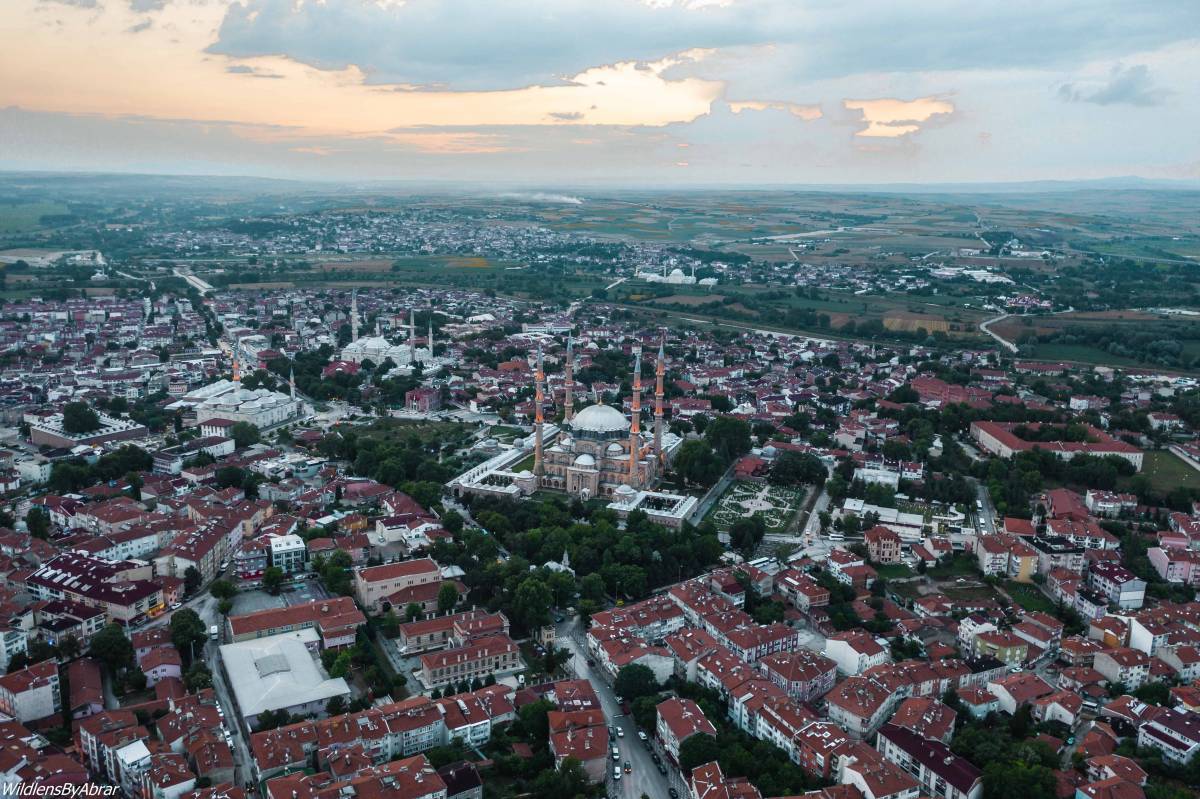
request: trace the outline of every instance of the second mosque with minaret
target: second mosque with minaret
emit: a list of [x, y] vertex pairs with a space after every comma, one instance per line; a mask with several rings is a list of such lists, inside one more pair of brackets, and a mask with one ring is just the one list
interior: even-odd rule
[[395, 345], [377, 329], [374, 336], [360, 336], [360, 316], [357, 301], [357, 290], [352, 295], [350, 314], [351, 340], [341, 351], [340, 359], [360, 363], [369, 360], [377, 366], [390, 359], [400, 371], [410, 371], [415, 366], [420, 366], [424, 371], [443, 364], [443, 359], [439, 359], [434, 353], [434, 339], [433, 314], [430, 310], [427, 335], [423, 346], [417, 346], [418, 341], [416, 332], [415, 311], [410, 309], [406, 341]]

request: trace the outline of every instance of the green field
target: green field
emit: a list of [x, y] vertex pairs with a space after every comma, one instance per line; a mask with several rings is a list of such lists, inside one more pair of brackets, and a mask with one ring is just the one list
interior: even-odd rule
[[1200, 472], [1190, 466], [1172, 452], [1164, 450], [1145, 451], [1143, 462], [1142, 474], [1149, 478], [1151, 485], [1156, 492], [1165, 494], [1178, 487], [1200, 488]]
[[1018, 604], [1027, 611], [1038, 611], [1052, 614], [1055, 608], [1055, 603], [1034, 585], [1009, 581], [1005, 581], [1003, 585], [1004, 589], [1012, 598]]
[[1031, 346], [1021, 345], [1021, 356], [1027, 356], [1046, 361], [1065, 361], [1118, 367], [1122, 366], [1131, 367], [1147, 366], [1135, 359], [1111, 354], [1100, 348], [1079, 344], [1068, 344], [1048, 343]]
[[911, 577], [915, 573], [906, 565], [901, 563], [899, 564], [880, 564], [873, 567], [881, 578], [891, 579]]
[[66, 205], [59, 203], [41, 202], [43, 203], [24, 203], [20, 204], [4, 203], [0, 204], [0, 233], [18, 233], [32, 231], [42, 228], [41, 217], [51, 215], [65, 215], [71, 213]]

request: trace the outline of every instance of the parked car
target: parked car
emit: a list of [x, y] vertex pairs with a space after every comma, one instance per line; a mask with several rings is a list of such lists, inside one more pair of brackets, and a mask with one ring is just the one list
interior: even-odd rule
[[639, 739], [643, 741], [647, 741], [648, 737], [644, 730], [638, 730], [637, 734]]
[[659, 763], [658, 768], [659, 772], [664, 776], [666, 776], [668, 772], [667, 766], [663, 763]]
[[618, 738], [623, 738], [624, 736], [624, 732], [622, 728], [621, 727], [617, 727], [616, 733]]
[[679, 795], [677, 790], [673, 787], [668, 789], [668, 794], [671, 799], [678, 799]]
[[619, 766], [614, 768], [613, 777], [614, 780], [620, 780], [622, 776], [622, 772]]

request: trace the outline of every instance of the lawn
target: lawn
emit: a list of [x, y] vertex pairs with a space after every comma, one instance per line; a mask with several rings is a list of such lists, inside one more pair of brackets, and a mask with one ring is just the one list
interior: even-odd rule
[[1040, 591], [1035, 585], [1010, 581], [1005, 581], [1003, 585], [1005, 591], [1024, 609], [1028, 611], [1038, 611], [1052, 614], [1056, 606], [1053, 600]]
[[947, 560], [943, 561], [936, 566], [927, 570], [928, 575], [935, 578], [943, 578], [973, 576], [977, 574], [978, 566], [976, 559], [966, 553], [960, 553]]
[[1177, 487], [1200, 488], [1200, 472], [1193, 468], [1172, 452], [1164, 450], [1145, 451], [1143, 462], [1142, 474], [1149, 478], [1151, 485], [1157, 493], [1166, 494]]
[[873, 567], [881, 578], [889, 579], [904, 578], [914, 576], [914, 572], [905, 564], [901, 563], [899, 564], [880, 564]]

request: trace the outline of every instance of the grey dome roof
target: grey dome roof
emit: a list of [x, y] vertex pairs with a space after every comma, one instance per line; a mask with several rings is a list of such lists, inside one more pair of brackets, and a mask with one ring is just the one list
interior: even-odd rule
[[591, 405], [577, 413], [571, 423], [572, 428], [577, 431], [596, 433], [608, 433], [626, 431], [629, 427], [629, 422], [621, 411], [612, 406], [604, 405]]

